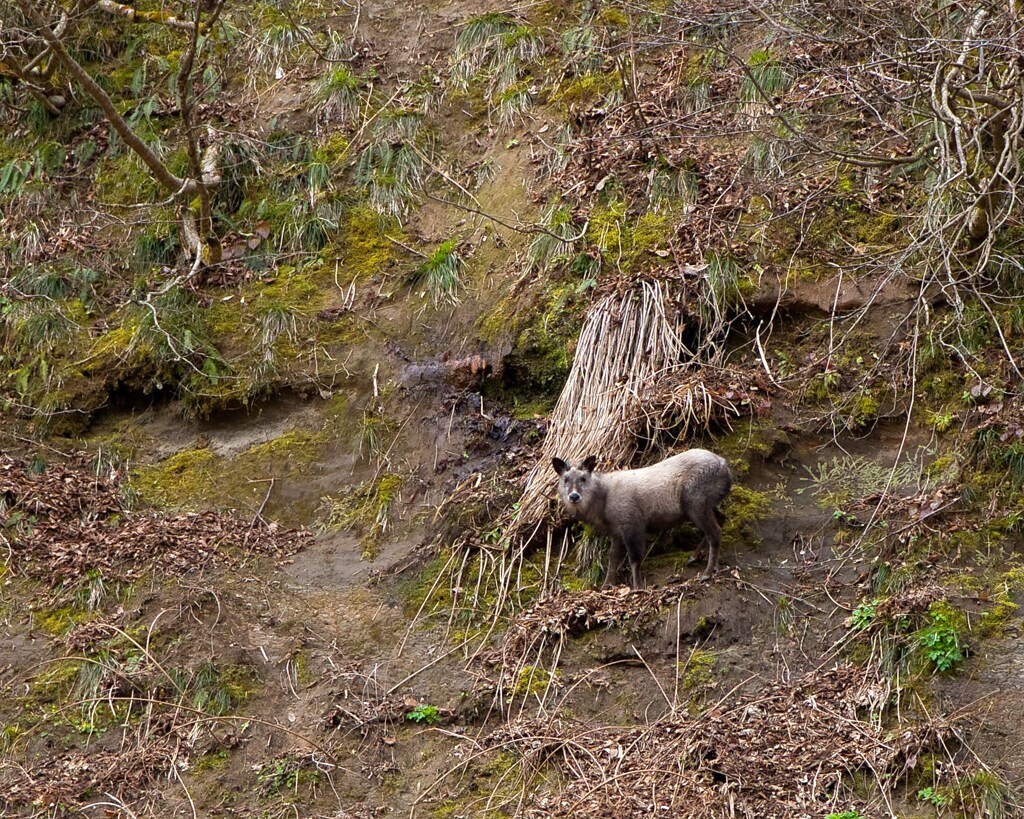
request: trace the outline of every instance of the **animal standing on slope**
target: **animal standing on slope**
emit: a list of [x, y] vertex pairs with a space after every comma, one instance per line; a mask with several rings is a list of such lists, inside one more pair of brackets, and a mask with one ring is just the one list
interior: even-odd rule
[[708, 562], [701, 579], [710, 578], [716, 570], [724, 516], [716, 507], [729, 493], [733, 481], [732, 473], [725, 459], [707, 450], [691, 449], [648, 467], [604, 473], [594, 471], [597, 461], [596, 456], [590, 456], [574, 467], [556, 456], [551, 462], [559, 476], [558, 493], [561, 503], [570, 516], [593, 526], [613, 538], [604, 586], [613, 586], [625, 552], [629, 556], [633, 588], [642, 588], [641, 563], [646, 553], [646, 532], [663, 530], [689, 519], [703, 534], [702, 546], [708, 547]]

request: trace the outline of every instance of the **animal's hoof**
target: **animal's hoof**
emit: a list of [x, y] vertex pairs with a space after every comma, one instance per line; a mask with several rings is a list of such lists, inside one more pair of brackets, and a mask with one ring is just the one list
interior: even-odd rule
[[708, 582], [712, 580], [715, 573], [714, 571], [705, 571], [698, 576], [698, 580], [702, 582]]

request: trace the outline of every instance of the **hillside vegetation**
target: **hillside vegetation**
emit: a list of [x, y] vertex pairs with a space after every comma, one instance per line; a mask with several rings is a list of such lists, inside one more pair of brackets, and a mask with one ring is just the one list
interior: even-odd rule
[[[1017, 186], [1024, 154], [1024, 25], [1016, 5], [877, 0], [851, 5], [760, 0], [494, 3], [289, 0], [0, 0], [0, 611], [6, 649], [0, 663], [0, 816], [375, 816], [1010, 817], [1024, 814], [1024, 649], [1020, 648], [1024, 525], [1024, 230]], [[597, 455], [604, 470], [643, 465], [695, 445], [722, 453], [734, 471], [718, 575], [702, 583], [693, 528], [658, 535], [645, 561], [646, 589], [601, 588], [608, 540], [560, 514], [550, 459]]]

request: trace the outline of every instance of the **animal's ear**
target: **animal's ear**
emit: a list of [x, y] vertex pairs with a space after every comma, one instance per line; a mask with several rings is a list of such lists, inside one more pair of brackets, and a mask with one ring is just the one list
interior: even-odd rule
[[559, 476], [570, 469], [570, 465], [558, 457], [554, 457], [552, 460], [553, 467]]
[[597, 456], [591, 455], [581, 462], [580, 468], [586, 472], [593, 472], [597, 464], [598, 460]]

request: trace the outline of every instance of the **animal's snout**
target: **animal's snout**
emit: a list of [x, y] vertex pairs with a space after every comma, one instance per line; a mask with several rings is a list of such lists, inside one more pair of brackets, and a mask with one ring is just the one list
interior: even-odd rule
[[573, 491], [568, 494], [568, 500], [573, 503], [577, 503], [581, 500], [581, 496], [579, 492]]

